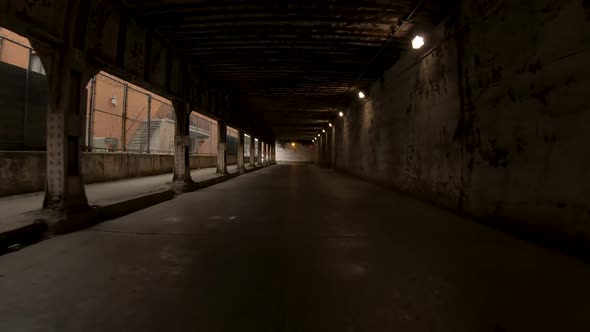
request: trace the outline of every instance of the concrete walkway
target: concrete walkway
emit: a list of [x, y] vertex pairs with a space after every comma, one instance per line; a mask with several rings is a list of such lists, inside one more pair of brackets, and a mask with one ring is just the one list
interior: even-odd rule
[[361, 181], [310, 165], [277, 165], [238, 177], [232, 180], [184, 195], [121, 218], [105, 222], [89, 229], [57, 237], [0, 257], [0, 331], [256, 331], [282, 332], [481, 331], [588, 331], [590, 324], [590, 267], [579, 261], [533, 245], [436, 208]]
[[[160, 175], [91, 184], [85, 185], [86, 193], [90, 205], [102, 205], [111, 203], [144, 194], [150, 193], [169, 188], [167, 184], [171, 182], [172, 178], [172, 173]], [[44, 198], [44, 192], [37, 192], [28, 194], [0, 197], [0, 219], [16, 215], [25, 212], [40, 209]], [[197, 182], [207, 180], [222, 176], [216, 173], [216, 168], [205, 168], [207, 169], [191, 170], [191, 177]], [[232, 174], [237, 172], [237, 165], [232, 165], [228, 167], [228, 172]]]

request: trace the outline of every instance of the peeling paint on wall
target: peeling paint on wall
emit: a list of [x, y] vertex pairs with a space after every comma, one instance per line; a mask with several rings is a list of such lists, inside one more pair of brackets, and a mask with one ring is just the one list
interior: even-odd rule
[[[515, 225], [555, 236], [590, 238], [590, 157], [584, 152], [590, 144], [590, 132], [584, 126], [590, 122], [590, 102], [587, 97], [590, 86], [590, 68], [587, 64], [590, 48], [588, 0], [526, 0], [517, 2], [472, 0], [463, 2], [463, 12], [438, 27], [435, 34], [442, 42], [438, 48], [420, 58], [423, 52], [410, 51], [377, 82], [369, 92], [368, 104], [353, 103], [341, 130], [336, 131], [337, 166], [365, 178], [381, 181], [419, 197], [482, 218], [502, 218]], [[367, 118], [375, 119], [371, 125], [366, 122]]]

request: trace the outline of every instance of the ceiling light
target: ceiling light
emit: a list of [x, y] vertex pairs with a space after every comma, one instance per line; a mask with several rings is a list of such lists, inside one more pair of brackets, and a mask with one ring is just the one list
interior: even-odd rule
[[342, 117], [344, 116], [344, 113], [343, 112], [339, 112], [339, 116]]
[[422, 47], [425, 44], [424, 39], [422, 36], [418, 35], [412, 41], [412, 46], [414, 49], [418, 49]]
[[361, 91], [359, 91], [358, 95], [360, 99], [364, 99], [365, 98], [365, 94]]

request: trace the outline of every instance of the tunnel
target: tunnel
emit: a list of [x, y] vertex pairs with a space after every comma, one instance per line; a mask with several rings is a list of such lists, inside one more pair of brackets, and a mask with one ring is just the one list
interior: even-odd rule
[[584, 119], [589, 113], [590, 1], [577, 0], [0, 0], [0, 331], [257, 331], [281, 332], [482, 331], [590, 331], [590, 159], [583, 152], [590, 142]]

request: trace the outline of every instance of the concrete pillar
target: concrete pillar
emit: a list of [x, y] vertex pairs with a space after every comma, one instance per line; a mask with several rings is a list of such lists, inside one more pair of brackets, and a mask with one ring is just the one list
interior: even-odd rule
[[325, 135], [321, 134], [319, 138], [319, 165], [320, 167], [324, 167], [325, 165], [325, 144], [326, 142]]
[[87, 96], [86, 87], [94, 73], [80, 65], [76, 66], [74, 61], [75, 55], [72, 49], [57, 48], [53, 46], [47, 47], [40, 46], [38, 50], [46, 69], [49, 89], [46, 137], [47, 146], [45, 195], [42, 208], [69, 211], [83, 210], [88, 207], [81, 171], [81, 153], [84, 140]]
[[330, 132], [331, 138], [330, 143], [331, 141], [330, 158], [330, 163], [331, 167], [335, 167], [336, 157], [336, 128], [334, 127], [330, 127], [331, 131]]
[[256, 159], [257, 164], [260, 166], [262, 165], [262, 142], [259, 138], [258, 143], [258, 153]]
[[238, 132], [238, 137], [237, 158], [237, 168], [240, 172], [245, 170], [244, 163], [244, 137], [244, 133], [241, 129]]
[[226, 160], [227, 154], [226, 148], [227, 136], [227, 126], [225, 121], [218, 121], [218, 149], [217, 154], [217, 173], [223, 174], [227, 174], [227, 167]]
[[323, 167], [329, 167], [328, 155], [329, 153], [329, 143], [328, 136], [327, 132], [322, 134], [323, 142], [323, 153], [322, 157], [323, 161]]
[[255, 139], [253, 135], [250, 135], [250, 156], [249, 163], [250, 167], [255, 167], [256, 163], [255, 154]]
[[264, 142], [262, 142], [262, 155], [261, 153], [262, 160], [262, 164], [264, 167], [267, 166], [267, 151], [266, 153], [267, 144]]
[[270, 163], [273, 164], [275, 163], [274, 158], [274, 151], [275, 143], [274, 143], [270, 145]]
[[174, 158], [173, 181], [173, 186], [176, 191], [183, 191], [189, 186], [194, 183], [190, 173], [190, 160], [189, 156], [190, 146], [189, 128], [190, 124], [190, 116], [191, 108], [189, 103], [177, 101], [173, 101], [173, 105], [176, 117], [175, 127]]

